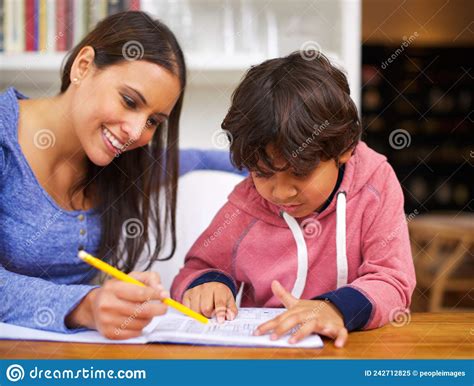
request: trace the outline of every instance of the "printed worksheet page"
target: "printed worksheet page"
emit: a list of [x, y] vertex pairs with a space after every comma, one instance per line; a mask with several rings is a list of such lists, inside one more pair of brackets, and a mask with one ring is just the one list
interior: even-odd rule
[[209, 324], [203, 324], [179, 313], [170, 308], [165, 316], [156, 317], [146, 329], [145, 334], [147, 342], [163, 342], [187, 344], [262, 347], [285, 347], [314, 348], [323, 347], [323, 343], [319, 335], [312, 335], [296, 344], [288, 344], [289, 335], [283, 336], [279, 340], [271, 341], [269, 335], [257, 336], [253, 335], [254, 330], [261, 324], [285, 311], [285, 309], [261, 308], [241, 308], [235, 320], [219, 324], [215, 318], [209, 320]]

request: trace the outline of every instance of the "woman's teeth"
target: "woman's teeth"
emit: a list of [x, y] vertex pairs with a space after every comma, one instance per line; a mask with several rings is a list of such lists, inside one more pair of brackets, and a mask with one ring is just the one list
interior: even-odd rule
[[106, 137], [110, 142], [116, 149], [121, 150], [123, 147], [125, 145], [121, 143], [107, 128], [103, 127], [103, 132]]

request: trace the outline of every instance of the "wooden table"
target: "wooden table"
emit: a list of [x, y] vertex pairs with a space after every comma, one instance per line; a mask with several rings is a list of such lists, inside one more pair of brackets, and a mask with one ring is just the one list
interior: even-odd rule
[[212, 347], [156, 344], [140, 345], [114, 345], [67, 343], [32, 341], [0, 341], [0, 359], [78, 359], [82, 358], [93, 359], [241, 359], [313, 359], [322, 358], [341, 359], [345, 358], [390, 359], [416, 359], [420, 358], [441, 359], [459, 359], [474, 358], [474, 313], [416, 313], [411, 315], [411, 320], [405, 326], [388, 325], [376, 330], [351, 333], [346, 347], [337, 350], [330, 340], [324, 339], [325, 347], [321, 349], [289, 349]]

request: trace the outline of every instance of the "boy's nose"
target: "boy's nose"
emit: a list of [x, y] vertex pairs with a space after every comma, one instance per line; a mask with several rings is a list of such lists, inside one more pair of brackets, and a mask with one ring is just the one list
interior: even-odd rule
[[275, 185], [272, 191], [272, 195], [275, 201], [279, 203], [289, 203], [289, 201], [293, 198], [297, 196], [298, 192], [296, 188], [294, 186], [290, 185]]

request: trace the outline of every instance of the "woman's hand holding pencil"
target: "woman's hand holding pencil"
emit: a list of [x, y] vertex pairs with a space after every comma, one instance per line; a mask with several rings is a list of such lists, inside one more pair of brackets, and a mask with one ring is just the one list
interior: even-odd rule
[[155, 272], [131, 272], [130, 276], [147, 286], [140, 286], [115, 279], [107, 280], [102, 287], [94, 289], [88, 293], [82, 301], [69, 315], [66, 322], [69, 327], [85, 327], [98, 330], [104, 336], [110, 339], [127, 339], [141, 335], [143, 328], [156, 316], [164, 314], [168, 306], [161, 301], [169, 297], [169, 293], [161, 286], [159, 274]]
[[161, 284], [159, 274], [155, 272], [134, 272], [127, 274], [84, 251], [80, 251], [77, 256], [89, 264], [114, 278], [106, 282], [101, 288], [97, 288], [89, 292], [83, 300], [68, 316], [66, 324], [71, 327], [85, 327], [98, 330], [101, 334], [110, 339], [126, 339], [139, 336], [146, 325], [156, 316], [164, 314], [168, 305], [204, 324], [208, 322], [207, 318], [170, 298], [168, 293]]

